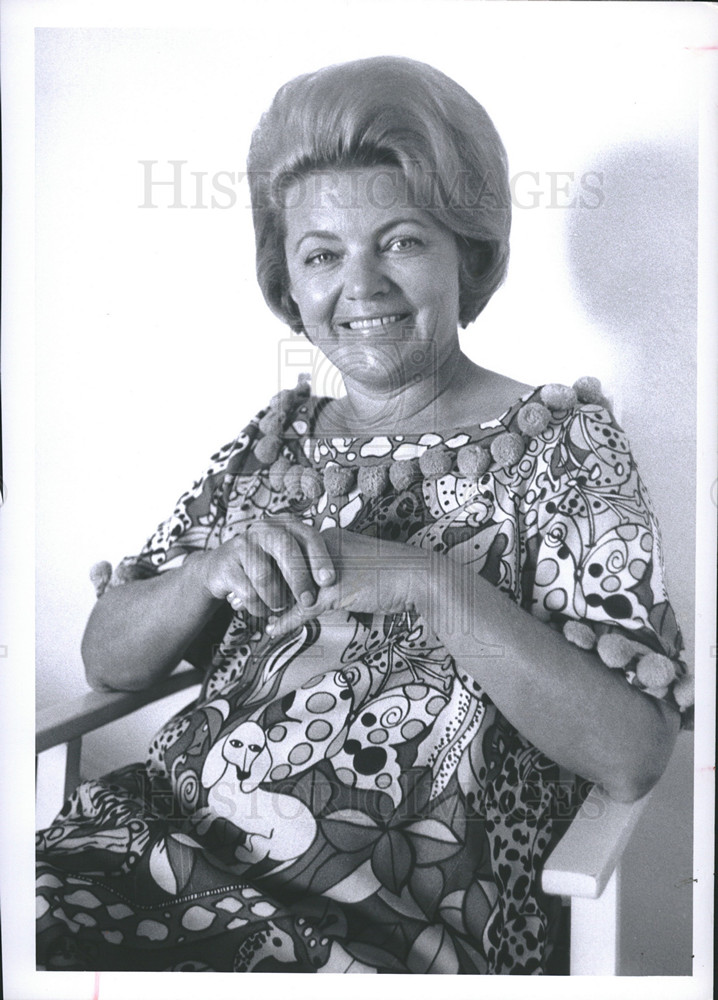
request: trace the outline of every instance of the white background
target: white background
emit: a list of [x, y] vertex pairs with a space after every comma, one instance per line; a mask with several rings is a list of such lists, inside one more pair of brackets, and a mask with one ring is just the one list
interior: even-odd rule
[[[12, 790], [31, 786], [32, 593], [30, 571], [37, 567], [37, 699], [39, 705], [85, 691], [78, 645], [94, 596], [86, 574], [94, 561], [135, 553], [217, 446], [235, 435], [287, 375], [279, 370], [280, 342], [290, 336], [266, 309], [254, 279], [253, 242], [246, 181], [235, 180], [235, 206], [198, 209], [193, 171], [206, 172], [202, 204], [211, 204], [211, 178], [219, 171], [242, 172], [252, 128], [284, 80], [324, 64], [385, 52], [431, 62], [461, 83], [487, 107], [508, 149], [516, 195], [510, 276], [477, 322], [464, 333], [464, 348], [477, 362], [532, 384], [598, 374], [615, 403], [663, 525], [669, 591], [700, 676], [711, 670], [710, 607], [698, 621], [698, 644], [694, 644], [696, 404], [712, 409], [712, 352], [696, 365], [696, 303], [698, 127], [714, 106], [706, 92], [716, 20], [703, 5], [418, 2], [318, 3], [127, 5], [5, 2], [3, 68], [6, 176], [13, 256], [5, 252], [3, 340], [6, 505], [3, 528], [13, 524], [12, 617], [8, 619], [6, 672], [24, 729], [13, 714], [4, 734], [19, 748]], [[690, 758], [685, 747], [657, 825], [637, 853], [652, 851], [651, 868], [668, 865], [667, 886], [690, 874], [690, 855], [671, 846], [690, 837]], [[169, 160], [183, 160], [182, 209], [172, 209], [168, 187], [152, 192], [157, 209], [144, 209], [143, 160], [155, 160], [155, 178], [170, 178]], [[3, 937], [31, 948], [25, 893], [2, 899]], [[142, 751], [115, 729], [121, 747], [109, 746], [107, 737], [90, 745], [96, 769]], [[638, 921], [654, 905], [674, 906], [685, 927], [691, 899], [685, 888], [661, 901], [633, 900]], [[36, 975], [24, 996], [59, 996], [91, 995], [92, 977], [60, 977], [66, 993], [40, 993]], [[658, 943], [669, 972], [686, 952], [686, 934], [679, 930]], [[601, 206], [586, 190], [581, 207], [581, 177], [601, 173]], [[701, 424], [703, 461], [713, 462], [711, 414]], [[22, 832], [17, 843], [18, 866], [31, 863], [30, 835]], [[33, 24], [36, 78], [35, 183], [33, 191]], [[711, 750], [697, 760], [699, 784], [710, 781]], [[704, 470], [698, 480], [699, 502], [708, 504], [712, 476]], [[33, 193], [36, 231], [35, 299], [32, 284]], [[33, 477], [36, 549], [32, 559]], [[702, 401], [700, 375], [711, 396]]]

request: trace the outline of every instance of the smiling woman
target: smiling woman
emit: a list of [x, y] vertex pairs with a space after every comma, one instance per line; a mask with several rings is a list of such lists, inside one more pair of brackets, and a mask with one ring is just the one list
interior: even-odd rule
[[44, 968], [528, 974], [560, 970], [558, 913], [540, 889], [540, 866], [592, 782], [622, 801], [640, 797], [659, 779], [693, 698], [679, 631], [664, 589], [659, 533], [626, 439], [594, 378], [532, 388], [474, 364], [461, 352], [457, 328], [474, 320], [504, 277], [510, 216], [505, 152], [484, 110], [462, 88], [432, 68], [406, 59], [380, 58], [320, 70], [284, 86], [254, 135], [249, 161], [260, 284], [270, 307], [323, 351], [343, 374], [347, 394], [339, 400], [313, 396], [306, 381], [275, 396], [238, 437], [219, 451], [142, 549], [105, 577], [82, 644], [88, 679], [98, 689], [143, 689], [187, 658], [206, 671], [200, 698], [156, 735], [147, 762], [81, 785], [39, 841], [38, 960]]
[[[384, 204], [374, 186], [383, 184], [384, 172], [376, 172], [363, 195], [377, 208], [419, 207], [458, 237], [461, 265], [459, 320], [463, 327], [475, 319], [506, 276], [511, 209], [507, 157], [499, 135], [485, 110], [471, 95], [435, 68], [411, 60], [379, 58], [356, 61], [295, 79], [281, 88], [252, 138], [248, 166], [257, 248], [257, 276], [268, 303], [279, 316], [298, 330], [304, 323], [289, 291], [283, 249], [286, 200], [282, 189], [311, 173], [382, 166], [399, 168], [402, 175], [401, 201], [397, 202], [393, 190]], [[350, 185], [343, 207], [356, 204], [358, 191]]]
[[323, 410], [321, 427], [339, 429], [360, 415], [373, 428], [376, 424], [375, 406], [391, 419], [390, 431], [408, 430], [427, 404], [447, 404], [460, 350], [458, 336], [459, 254], [455, 235], [421, 209], [411, 206], [406, 180], [400, 168], [378, 167], [310, 174], [289, 186], [285, 195], [293, 204], [285, 210], [285, 247], [291, 299], [301, 315], [304, 333], [343, 374], [347, 397]]

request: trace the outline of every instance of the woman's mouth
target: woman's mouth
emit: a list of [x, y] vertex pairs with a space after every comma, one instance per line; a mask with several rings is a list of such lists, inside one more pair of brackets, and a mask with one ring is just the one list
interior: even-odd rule
[[349, 330], [353, 332], [373, 331], [407, 320], [410, 314], [402, 313], [395, 313], [382, 316], [368, 317], [364, 317], [338, 323], [337, 326], [345, 330]]

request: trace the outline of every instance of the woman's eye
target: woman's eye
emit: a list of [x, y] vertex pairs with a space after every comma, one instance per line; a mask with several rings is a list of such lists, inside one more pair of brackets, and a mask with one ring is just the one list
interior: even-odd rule
[[388, 246], [387, 249], [400, 252], [411, 249], [419, 244], [419, 240], [414, 237], [404, 236], [406, 237], [399, 237], [391, 241]]
[[319, 265], [330, 262], [335, 256], [332, 252], [321, 250], [313, 253], [308, 256], [304, 262], [308, 265]]

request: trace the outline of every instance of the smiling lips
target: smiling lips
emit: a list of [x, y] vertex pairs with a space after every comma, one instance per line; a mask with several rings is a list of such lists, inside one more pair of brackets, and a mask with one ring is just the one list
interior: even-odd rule
[[407, 319], [409, 314], [392, 314], [384, 316], [363, 318], [346, 322], [342, 322], [337, 325], [345, 329], [356, 331], [372, 330], [387, 326], [403, 320]]

